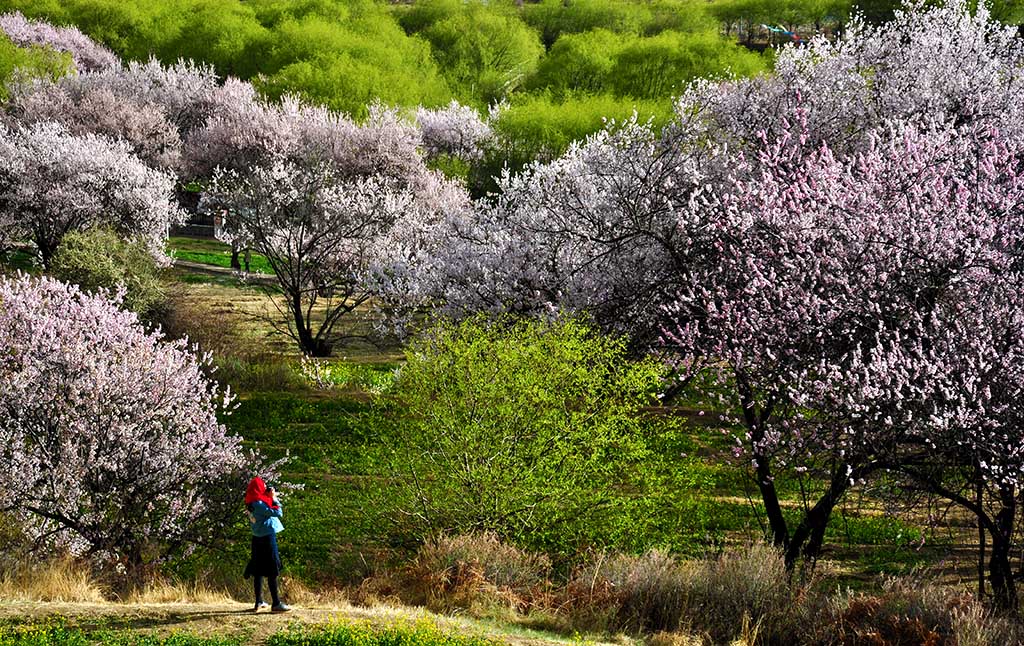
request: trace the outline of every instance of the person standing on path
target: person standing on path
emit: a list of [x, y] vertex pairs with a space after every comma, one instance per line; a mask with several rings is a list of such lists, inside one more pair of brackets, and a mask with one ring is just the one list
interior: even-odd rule
[[251, 557], [245, 569], [244, 577], [254, 577], [255, 613], [268, 606], [262, 599], [262, 580], [266, 576], [272, 600], [271, 611], [277, 613], [288, 612], [290, 607], [281, 602], [278, 591], [277, 578], [282, 568], [276, 535], [283, 530], [282, 518], [283, 512], [280, 502], [274, 489], [267, 486], [261, 478], [255, 477], [249, 482], [245, 496], [245, 503], [248, 513], [252, 532]]

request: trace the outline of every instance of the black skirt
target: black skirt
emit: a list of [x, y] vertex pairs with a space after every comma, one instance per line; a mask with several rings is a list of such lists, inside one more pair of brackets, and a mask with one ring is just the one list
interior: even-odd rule
[[253, 536], [251, 546], [251, 557], [244, 571], [245, 578], [252, 576], [277, 577], [283, 568], [278, 549], [276, 534], [272, 533], [270, 535], [261, 537]]

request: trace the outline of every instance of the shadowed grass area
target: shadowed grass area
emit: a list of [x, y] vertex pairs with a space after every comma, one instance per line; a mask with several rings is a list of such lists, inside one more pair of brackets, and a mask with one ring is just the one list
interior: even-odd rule
[[22, 271], [28, 273], [36, 273], [39, 269], [35, 262], [33, 255], [23, 250], [16, 249], [6, 252], [0, 252], [0, 273]]

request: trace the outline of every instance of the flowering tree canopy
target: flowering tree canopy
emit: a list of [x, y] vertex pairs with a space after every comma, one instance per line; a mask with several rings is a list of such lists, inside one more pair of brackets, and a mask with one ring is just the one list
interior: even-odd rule
[[12, 129], [0, 128], [0, 235], [33, 240], [44, 264], [48, 265], [62, 237], [69, 232], [100, 224], [108, 225], [126, 236], [139, 236], [148, 240], [155, 256], [162, 257], [162, 248], [170, 224], [181, 221], [182, 216], [173, 199], [174, 181], [171, 176], [149, 168], [131, 154], [126, 145], [91, 134], [79, 136], [71, 134], [65, 127], [50, 122]]
[[[655, 348], [673, 357], [682, 378], [709, 372], [720, 377], [708, 391], [737, 423], [737, 453], [750, 455], [774, 541], [787, 550], [788, 561], [817, 555], [831, 511], [848, 488], [879, 469], [910, 469], [921, 446], [959, 475], [974, 464], [997, 509], [983, 522], [994, 532], [1018, 493], [1000, 484], [1021, 468], [1009, 446], [1024, 442], [1009, 422], [1015, 372], [986, 373], [999, 351], [1014, 356], [1017, 316], [1007, 300], [1016, 288], [1022, 207], [1021, 180], [1024, 50], [1012, 31], [992, 21], [983, 7], [972, 13], [964, 2], [932, 8], [912, 7], [881, 31], [855, 23], [840, 40], [781, 50], [774, 74], [748, 80], [695, 84], [680, 98], [675, 119], [661, 131], [635, 121], [614, 125], [549, 163], [532, 165], [520, 178], [504, 178], [502, 195], [444, 230], [423, 275], [424, 289], [452, 313], [488, 310], [540, 314], [562, 310], [588, 313], [603, 329], [630, 333], [638, 349]], [[783, 516], [774, 483], [777, 475], [810, 473], [821, 483], [796, 526]], [[981, 322], [978, 303], [1001, 308], [975, 346], [955, 341]], [[993, 558], [991, 579], [1003, 601], [1014, 594], [1006, 565]], [[992, 393], [972, 398], [984, 382]]]
[[[378, 243], [411, 206], [412, 196], [406, 192], [397, 192], [376, 177], [339, 183], [328, 166], [301, 167], [291, 162], [279, 161], [266, 166], [255, 167], [248, 173], [227, 172], [217, 174], [206, 200], [230, 206], [231, 227], [240, 227], [251, 245], [265, 255], [284, 291], [285, 303], [281, 308], [288, 325], [286, 329], [298, 342], [303, 351], [312, 356], [328, 356], [340, 335], [334, 328], [342, 317], [365, 303], [373, 293], [368, 283], [372, 269], [384, 254]], [[313, 312], [314, 307], [322, 308], [322, 313]]]
[[120, 66], [119, 58], [109, 49], [93, 40], [74, 27], [58, 27], [46, 22], [28, 19], [19, 12], [0, 14], [0, 28], [15, 44], [23, 46], [36, 45], [49, 47], [55, 50], [70, 53], [78, 70], [82, 72], [116, 68]]
[[145, 63], [131, 62], [125, 67], [117, 67], [65, 77], [55, 81], [34, 80], [14, 84], [6, 111], [14, 122], [24, 124], [51, 122], [63, 124], [72, 134], [98, 134], [126, 142], [136, 156], [155, 168], [181, 172], [183, 141], [205, 122], [213, 109], [214, 98], [218, 90], [217, 78], [211, 69], [183, 61], [167, 67], [152, 59]]
[[0, 451], [5, 467], [0, 472], [0, 485], [6, 493], [0, 506], [21, 516], [39, 542], [135, 567], [187, 542], [209, 540], [237, 510], [237, 493], [251, 471], [263, 466], [217, 421], [217, 412], [233, 398], [203, 374], [202, 363], [182, 341], [166, 342], [158, 332], [147, 332], [136, 317], [102, 295], [89, 295], [56, 280], [23, 276], [0, 281], [0, 409]]
[[108, 87], [94, 87], [82, 82], [81, 76], [55, 82], [37, 82], [17, 90], [6, 108], [15, 120], [23, 124], [53, 122], [65, 126], [73, 135], [98, 134], [126, 142], [135, 155], [152, 167], [167, 169], [175, 169], [180, 161], [182, 144], [178, 131], [157, 106], [134, 103], [116, 95]]
[[424, 154], [430, 159], [446, 155], [469, 161], [476, 161], [482, 159], [484, 152], [484, 147], [494, 136], [489, 124], [483, 120], [477, 110], [469, 106], [464, 106], [453, 100], [448, 106], [438, 109], [419, 108], [416, 113], [416, 121], [420, 129]]

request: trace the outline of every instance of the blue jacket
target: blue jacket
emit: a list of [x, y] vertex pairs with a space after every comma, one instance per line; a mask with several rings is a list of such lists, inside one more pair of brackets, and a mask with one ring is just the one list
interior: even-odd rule
[[277, 509], [273, 509], [261, 501], [258, 501], [248, 505], [251, 528], [253, 536], [261, 537], [273, 534], [280, 533], [284, 529], [280, 519], [283, 515], [283, 510], [279, 504]]

